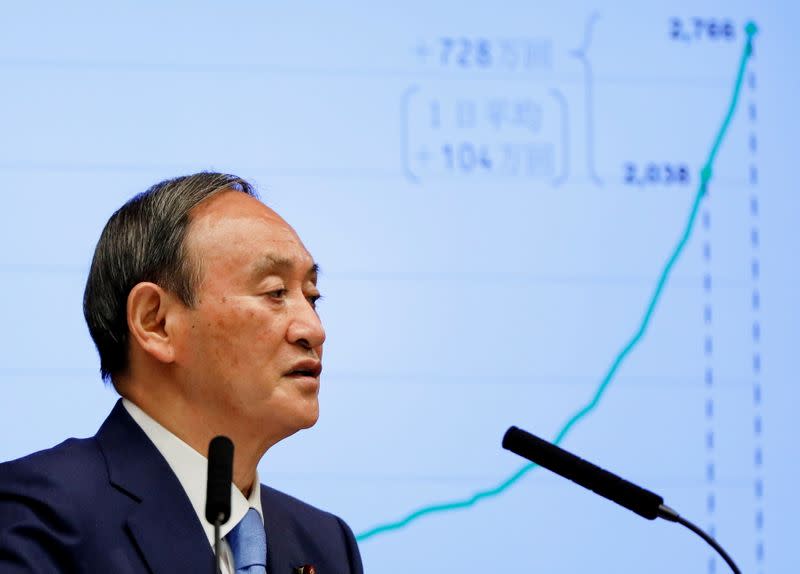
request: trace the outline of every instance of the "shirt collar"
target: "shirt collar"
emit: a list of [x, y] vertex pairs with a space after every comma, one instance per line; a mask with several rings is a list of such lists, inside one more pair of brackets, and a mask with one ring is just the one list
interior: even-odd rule
[[[205, 531], [211, 545], [214, 545], [214, 526], [205, 519], [205, 510], [207, 479], [207, 458], [188, 445], [156, 421], [136, 405], [123, 397], [122, 402], [124, 407], [153, 443], [175, 474], [186, 493]], [[260, 492], [260, 483], [257, 470], [249, 498], [245, 497], [235, 485], [231, 484], [231, 517], [220, 529], [220, 536], [224, 537], [232, 530], [252, 507], [256, 510], [263, 521]]]

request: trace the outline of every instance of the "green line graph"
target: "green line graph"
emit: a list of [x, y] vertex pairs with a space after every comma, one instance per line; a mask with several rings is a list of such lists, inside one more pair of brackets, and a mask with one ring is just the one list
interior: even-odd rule
[[[588, 416], [598, 405], [622, 364], [641, 341], [652, 320], [653, 315], [673, 268], [683, 252], [691, 235], [700, 205], [707, 191], [708, 184], [712, 177], [713, 165], [737, 107], [741, 88], [747, 63], [752, 54], [752, 41], [757, 32], [757, 26], [752, 22], [748, 22], [744, 28], [746, 38], [733, 87], [732, 94], [723, 120], [714, 140], [705, 163], [700, 171], [700, 179], [683, 232], [661, 271], [646, 309], [635, 333], [616, 356], [590, 401], [570, 417], [555, 437], [554, 444], [560, 444], [576, 424]], [[495, 487], [479, 491], [462, 499], [425, 506], [418, 509], [398, 520], [378, 525], [357, 535], [356, 540], [363, 542], [380, 534], [401, 529], [424, 516], [471, 507], [480, 501], [500, 495], [537, 466], [533, 462], [523, 466], [512, 475]]]

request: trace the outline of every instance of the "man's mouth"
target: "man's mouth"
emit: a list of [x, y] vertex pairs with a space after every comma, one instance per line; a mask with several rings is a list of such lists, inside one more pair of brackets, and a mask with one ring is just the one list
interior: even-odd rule
[[321, 362], [309, 359], [298, 362], [294, 365], [292, 369], [287, 372], [285, 376], [296, 377], [311, 377], [316, 378], [321, 374], [322, 368]]

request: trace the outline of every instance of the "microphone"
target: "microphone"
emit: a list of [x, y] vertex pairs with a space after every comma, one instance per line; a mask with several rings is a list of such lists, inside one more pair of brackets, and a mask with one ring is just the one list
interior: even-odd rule
[[565, 450], [519, 428], [511, 426], [504, 436], [501, 446], [606, 498], [623, 506], [645, 518], [652, 520], [660, 516], [660, 509], [664, 501], [662, 497], [574, 455]]
[[208, 455], [207, 480], [207, 491], [205, 513], [206, 520], [214, 525], [215, 537], [215, 573], [220, 572], [220, 526], [227, 522], [230, 517], [231, 509], [231, 492], [234, 446], [231, 440], [227, 437], [219, 435], [212, 439], [209, 444]]
[[740, 570], [724, 550], [714, 539], [666, 505], [662, 497], [630, 482], [567, 451], [517, 427], [511, 426], [503, 436], [502, 447], [578, 484], [650, 520], [658, 518], [682, 524], [700, 536], [716, 550], [736, 574], [740, 574]]

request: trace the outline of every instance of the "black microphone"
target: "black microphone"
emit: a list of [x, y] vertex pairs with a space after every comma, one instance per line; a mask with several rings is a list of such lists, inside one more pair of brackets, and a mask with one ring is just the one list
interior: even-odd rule
[[664, 501], [662, 497], [574, 455], [565, 450], [519, 428], [512, 426], [505, 433], [502, 444], [503, 447], [596, 493], [631, 510], [647, 519], [652, 520], [660, 516], [660, 509]]
[[228, 521], [231, 511], [231, 492], [234, 445], [228, 437], [222, 436], [217, 436], [209, 442], [207, 477], [207, 492], [205, 512], [205, 516], [209, 523], [214, 524], [215, 534], [215, 573], [220, 572], [220, 526]]
[[638, 486], [565, 450], [517, 427], [511, 426], [505, 433], [502, 443], [503, 447], [596, 493], [648, 519], [662, 518], [669, 521], [682, 524], [700, 536], [716, 550], [736, 574], [741, 573], [731, 558], [714, 539], [666, 505], [661, 496]]

